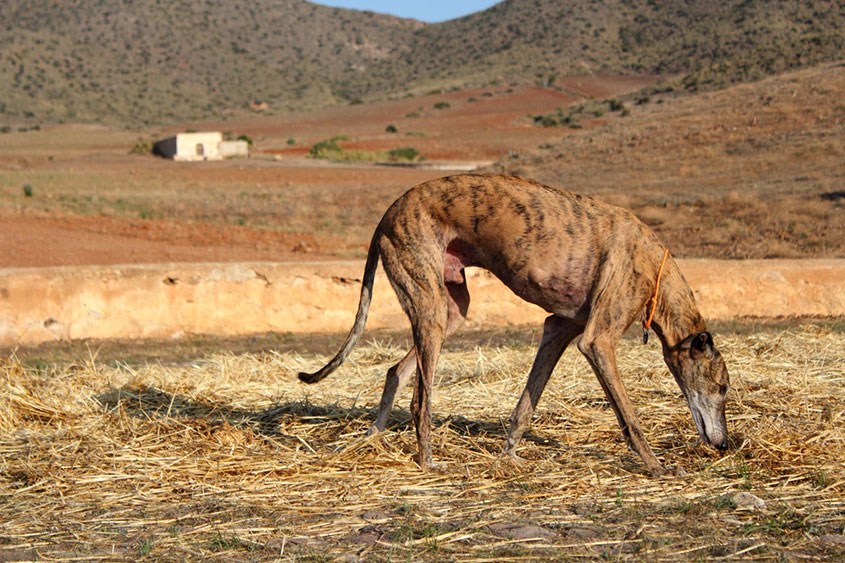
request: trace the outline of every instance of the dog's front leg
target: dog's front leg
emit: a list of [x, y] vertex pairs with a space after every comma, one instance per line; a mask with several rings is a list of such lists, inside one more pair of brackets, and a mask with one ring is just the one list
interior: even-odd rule
[[542, 338], [524, 390], [518, 403], [511, 415], [507, 441], [505, 447], [505, 452], [516, 458], [516, 447], [523, 434], [529, 426], [531, 418], [543, 391], [554, 368], [566, 347], [584, 328], [567, 319], [552, 315], [545, 320]]
[[653, 453], [642, 430], [640, 423], [623, 384], [617, 368], [613, 344], [608, 338], [594, 337], [586, 332], [577, 345], [591, 365], [615, 413], [629, 447], [639, 455], [651, 473], [656, 476], [664, 475], [669, 472], [660, 462]]

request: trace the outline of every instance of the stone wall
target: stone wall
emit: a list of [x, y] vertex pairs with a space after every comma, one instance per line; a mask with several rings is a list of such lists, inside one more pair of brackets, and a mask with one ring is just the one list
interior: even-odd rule
[[[163, 264], [130, 266], [18, 269], [0, 270], [0, 346], [27, 345], [62, 339], [156, 338], [181, 337], [190, 334], [237, 335], [272, 331], [287, 332], [345, 332], [350, 328], [357, 306], [363, 262], [305, 263]], [[695, 292], [697, 301], [705, 318], [725, 320], [740, 317], [845, 316], [845, 260], [772, 260], [748, 261], [678, 260], [680, 266]], [[518, 298], [487, 272], [470, 268], [467, 278], [472, 298], [468, 320], [469, 326], [540, 324], [546, 313]], [[408, 324], [382, 271], [377, 275], [368, 327], [404, 328]]]

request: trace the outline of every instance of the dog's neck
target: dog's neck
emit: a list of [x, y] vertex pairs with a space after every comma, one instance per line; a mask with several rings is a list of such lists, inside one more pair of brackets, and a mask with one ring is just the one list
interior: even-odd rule
[[652, 327], [662, 342], [664, 347], [673, 349], [689, 336], [706, 330], [706, 326], [696, 305], [693, 293], [680, 271], [676, 263], [671, 259], [667, 262], [666, 267], [658, 294], [658, 301]]

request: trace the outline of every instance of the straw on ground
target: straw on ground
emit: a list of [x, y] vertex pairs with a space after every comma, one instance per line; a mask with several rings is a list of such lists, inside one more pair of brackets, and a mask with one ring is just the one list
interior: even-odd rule
[[[150, 558], [269, 560], [307, 557], [329, 560], [346, 555], [384, 559], [482, 559], [610, 556], [667, 560], [725, 557], [762, 559], [842, 557], [845, 549], [845, 338], [841, 332], [807, 325], [799, 329], [718, 338], [733, 378], [728, 410], [732, 447], [725, 455], [700, 445], [687, 408], [656, 347], [624, 339], [619, 354], [624, 377], [652, 440], [668, 465], [684, 468], [687, 476], [654, 480], [625, 448], [613, 414], [587, 364], [575, 350], [566, 353], [550, 382], [516, 464], [500, 457], [508, 417], [521, 389], [534, 352], [527, 346], [447, 350], [442, 357], [435, 388], [433, 441], [437, 458], [447, 463], [444, 473], [421, 472], [410, 459], [416, 448], [404, 390], [387, 433], [368, 439], [362, 438], [374, 415], [384, 372], [403, 351], [382, 341], [361, 348], [327, 386], [305, 387], [297, 382], [294, 373], [320, 366], [324, 358], [284, 354], [244, 355], [220, 354], [181, 364], [109, 365], [92, 356], [61, 365], [28, 366], [13, 356], [0, 361], [0, 558], [103, 559]], [[738, 506], [731, 496], [744, 490], [766, 501], [763, 509]]]

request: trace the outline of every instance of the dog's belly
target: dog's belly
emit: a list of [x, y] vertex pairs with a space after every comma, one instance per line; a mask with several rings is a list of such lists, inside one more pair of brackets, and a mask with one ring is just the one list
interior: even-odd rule
[[494, 265], [490, 270], [508, 287], [519, 297], [540, 307], [550, 313], [560, 316], [577, 320], [586, 320], [589, 310], [588, 306], [589, 288], [579, 280], [574, 279], [565, 272], [551, 271], [541, 268], [528, 268], [518, 271], [509, 271], [497, 272]]
[[590, 278], [573, 275], [575, 269], [571, 263], [561, 264], [556, 260], [515, 261], [499, 253], [486, 253], [480, 248], [460, 239], [455, 239], [447, 245], [445, 258], [444, 279], [446, 283], [465, 283], [464, 268], [471, 266], [482, 267], [495, 275], [520, 298], [537, 305], [550, 313], [578, 320], [585, 320], [587, 316], [590, 287], [583, 281]]

